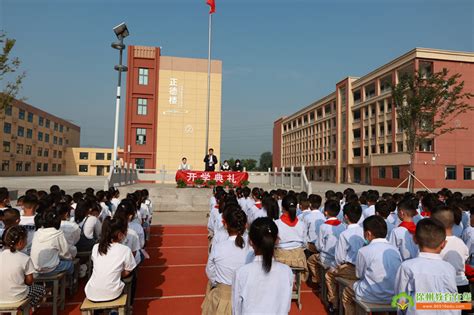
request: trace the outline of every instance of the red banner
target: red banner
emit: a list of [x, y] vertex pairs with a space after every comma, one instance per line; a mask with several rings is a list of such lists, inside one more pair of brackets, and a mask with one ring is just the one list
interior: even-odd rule
[[209, 185], [209, 180], [214, 180], [216, 186], [225, 186], [226, 182], [234, 186], [241, 186], [243, 181], [248, 181], [248, 172], [216, 172], [194, 171], [184, 171], [178, 170], [175, 178], [178, 183], [179, 179], [183, 181], [189, 186], [199, 185], [196, 182], [197, 179], [200, 179], [204, 182], [200, 185]]

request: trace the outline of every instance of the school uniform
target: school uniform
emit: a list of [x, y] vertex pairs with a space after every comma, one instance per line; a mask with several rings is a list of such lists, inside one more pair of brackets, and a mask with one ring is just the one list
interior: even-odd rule
[[145, 242], [145, 235], [143, 227], [139, 224], [133, 221], [128, 224], [129, 229], [133, 229], [137, 234], [138, 235], [140, 248], [144, 248]]
[[219, 209], [217, 205], [215, 205], [211, 210], [209, 215], [207, 227], [209, 232], [210, 237], [212, 237], [214, 233], [216, 217], [219, 215]]
[[463, 233], [464, 229], [462, 222], [459, 225], [455, 224], [453, 225], [452, 232], [454, 236], [461, 238]]
[[395, 281], [395, 294], [405, 292], [411, 296], [415, 305], [413, 308], [409, 307], [406, 312], [405, 315], [422, 314], [436, 315], [455, 314], [461, 314], [460, 310], [428, 310], [424, 311], [416, 310], [416, 293], [457, 293], [456, 281], [455, 276], [456, 272], [450, 264], [442, 260], [441, 255], [432, 253], [421, 252], [418, 257], [405, 261], [401, 265], [396, 274]]
[[25, 247], [22, 251], [24, 253], [28, 255], [30, 255], [32, 242], [34, 235], [36, 231], [36, 228], [34, 220], [35, 219], [35, 215], [31, 216], [26, 216], [22, 215], [21, 217], [20, 215], [20, 221], [19, 225], [23, 227], [27, 230], [27, 243]]
[[231, 285], [234, 277], [235, 271], [246, 263], [250, 252], [250, 248], [246, 241], [243, 248], [236, 246], [235, 241], [238, 236], [229, 236], [227, 239], [213, 246], [210, 253], [206, 267], [206, 274], [212, 288], [206, 295], [205, 299], [202, 305], [202, 314], [227, 314], [231, 315], [232, 311], [231, 301], [232, 297]]
[[76, 257], [77, 251], [76, 245], [78, 241], [79, 243], [81, 232], [80, 228], [75, 222], [71, 222], [66, 220], [62, 220], [61, 223], [60, 228], [63, 232], [68, 245], [69, 251], [71, 254], [72, 258]]
[[69, 250], [68, 244], [65, 238], [62, 230], [58, 230], [54, 228], [39, 228], [36, 232], [33, 238], [30, 256], [36, 271], [41, 274], [56, 273], [66, 271], [71, 274], [73, 271], [72, 256]]
[[387, 222], [391, 223], [394, 227], [399, 225], [401, 222], [398, 216], [397, 211], [393, 211], [395, 212], [391, 212], [387, 218], [386, 222]]
[[247, 212], [248, 224], [251, 225], [254, 220], [260, 217], [266, 217], [267, 215], [267, 213], [265, 209], [263, 209], [262, 204], [260, 201], [256, 201], [250, 208], [248, 208]]
[[402, 222], [399, 226], [393, 229], [391, 233], [389, 238], [389, 242], [399, 250], [401, 256], [404, 261], [408, 259], [414, 258], [418, 256], [419, 250], [418, 245], [414, 241], [413, 237], [415, 233], [416, 227], [414, 222]]
[[102, 223], [106, 217], [111, 217], [112, 215], [112, 213], [109, 208], [105, 203], [106, 202], [100, 202], [101, 210], [101, 211], [99, 215], [99, 219]]
[[370, 216], [375, 215], [375, 205], [370, 205], [365, 209], [363, 210], [362, 215], [358, 223], [363, 222], [366, 218]]
[[440, 254], [443, 260], [451, 264], [456, 272], [456, 283], [457, 287], [469, 285], [469, 282], [465, 274], [465, 263], [468, 259], [469, 255], [469, 250], [462, 240], [456, 236], [446, 236], [446, 245], [443, 249]]
[[387, 217], [386, 219], [384, 219], [387, 225], [387, 235], [386, 239], [388, 240], [391, 234], [391, 233], [395, 227], [395, 225], [390, 222], [391, 220], [390, 221]]
[[98, 253], [98, 244], [94, 245], [91, 255], [91, 259], [94, 265], [93, 272], [85, 287], [85, 293], [87, 298], [92, 301], [97, 302], [110, 301], [117, 298], [121, 295], [125, 285], [121, 280], [121, 274], [123, 270], [129, 271], [131, 272], [136, 267], [136, 263], [131, 251], [127, 246], [117, 243], [111, 243], [105, 256]]
[[122, 240], [121, 244], [125, 245], [126, 246], [131, 250], [132, 254], [135, 253], [135, 256], [134, 256], [136, 264], [139, 265], [141, 262], [141, 256], [139, 252], [141, 248], [138, 234], [132, 228], [128, 227], [126, 237]]
[[256, 256], [253, 262], [247, 264], [239, 268], [235, 273], [232, 285], [232, 315], [251, 314], [259, 314], [286, 315], [290, 312], [293, 283], [294, 276], [289, 266], [273, 260], [271, 270], [267, 273], [263, 270], [262, 263], [262, 256]]
[[337, 284], [335, 278], [340, 277], [352, 280], [357, 280], [355, 268], [356, 259], [359, 249], [363, 247], [365, 243], [363, 228], [357, 223], [355, 224], [349, 224], [346, 229], [339, 236], [335, 249], [335, 260], [333, 265], [326, 273], [326, 280], [328, 291], [327, 293], [328, 297], [328, 301], [334, 305], [338, 305], [338, 293]]
[[468, 211], [462, 211], [462, 218], [461, 222], [463, 227], [463, 231], [470, 227], [470, 212]]
[[89, 215], [85, 217], [83, 221], [79, 223], [79, 227], [82, 228], [85, 237], [89, 239], [99, 239], [101, 233], [102, 225], [100, 221], [97, 217], [90, 215]]
[[25, 275], [29, 275], [34, 273], [35, 269], [30, 257], [23, 253], [18, 251], [13, 253], [8, 249], [0, 251], [0, 296], [0, 303], [16, 303], [26, 298], [28, 294], [28, 286], [24, 283], [25, 279]]
[[308, 242], [308, 249], [313, 252], [316, 252], [316, 248], [315, 244], [317, 240], [317, 235], [318, 237], [320, 227], [326, 220], [326, 218], [322, 212], [318, 209], [314, 209], [307, 215], [305, 217], [306, 224], [307, 228]]
[[115, 214], [115, 212], [118, 207], [118, 206], [120, 203], [121, 202], [120, 199], [114, 197], [114, 198], [111, 199], [112, 209], [112, 213]]
[[254, 199], [249, 197], [250, 198], [245, 198], [244, 202], [243, 203], [244, 207], [242, 209], [246, 214], [248, 218], [250, 210], [249, 209], [255, 204], [255, 200]]
[[471, 265], [474, 265], [474, 227], [468, 226], [464, 231], [462, 237], [462, 239], [466, 245], [469, 251], [469, 260], [467, 263]]
[[352, 288], [349, 287], [345, 288], [342, 299], [347, 314], [354, 314], [355, 308], [354, 301], [352, 301], [352, 296], [356, 299], [371, 303], [385, 304], [390, 303], [393, 296], [399, 293], [394, 291], [395, 280], [394, 276], [398, 270], [402, 261], [398, 250], [384, 238], [378, 238], [371, 241], [368, 245], [361, 248], [358, 253], [356, 260], [356, 275], [359, 280], [354, 283]]

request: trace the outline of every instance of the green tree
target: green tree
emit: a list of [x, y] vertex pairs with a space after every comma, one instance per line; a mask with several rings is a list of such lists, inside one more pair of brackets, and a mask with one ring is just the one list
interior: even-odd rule
[[[6, 106], [10, 105], [14, 98], [16, 98], [21, 87], [21, 83], [22, 83], [26, 73], [22, 72], [16, 75], [21, 63], [19, 58], [10, 56], [16, 41], [13, 39], [7, 37], [3, 31], [0, 31], [0, 45], [2, 46], [2, 50], [0, 53], [0, 81], [3, 86], [3, 88], [0, 94], [0, 113], [4, 110]], [[11, 75], [13, 77], [8, 81]], [[2, 81], [6, 80], [6, 83], [2, 82]]]
[[259, 164], [259, 170], [262, 171], [266, 171], [269, 169], [267, 168], [272, 168], [272, 153], [270, 152], [265, 152], [261, 154]]
[[[455, 117], [474, 109], [473, 105], [467, 102], [474, 94], [468, 92], [464, 92], [464, 81], [460, 81], [462, 75], [458, 74], [449, 75], [448, 70], [444, 68], [442, 71], [434, 73], [423, 73], [416, 71], [409, 75], [404, 75], [401, 79], [399, 83], [392, 88], [394, 102], [397, 107], [398, 121], [406, 137], [407, 151], [410, 156], [410, 163], [409, 170], [413, 174], [415, 153], [422, 144], [432, 140], [441, 135], [461, 129], [466, 129], [466, 127], [460, 125], [455, 121]], [[409, 190], [413, 193], [414, 185], [413, 178], [410, 178]]]
[[241, 161], [244, 168], [248, 171], [252, 171], [256, 170], [257, 166], [257, 161], [254, 159], [242, 159]]

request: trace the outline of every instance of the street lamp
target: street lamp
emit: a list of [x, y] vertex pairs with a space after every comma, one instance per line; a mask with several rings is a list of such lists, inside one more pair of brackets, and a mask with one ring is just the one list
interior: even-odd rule
[[117, 37], [118, 41], [112, 43], [111, 46], [113, 48], [119, 50], [119, 64], [114, 66], [114, 68], [118, 73], [118, 79], [116, 99], [116, 104], [115, 127], [114, 136], [113, 159], [113, 170], [115, 173], [116, 169], [118, 156], [118, 139], [119, 117], [120, 106], [121, 90], [121, 78], [122, 72], [127, 72], [128, 67], [122, 64], [123, 51], [126, 47], [124, 43], [123, 44], [123, 39], [129, 35], [128, 29], [125, 23], [123, 22], [112, 29]]

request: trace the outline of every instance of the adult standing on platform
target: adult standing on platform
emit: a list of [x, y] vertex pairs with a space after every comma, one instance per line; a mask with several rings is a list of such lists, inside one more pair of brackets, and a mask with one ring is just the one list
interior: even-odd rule
[[215, 171], [215, 166], [218, 162], [217, 158], [213, 153], [214, 151], [211, 147], [209, 150], [209, 154], [205, 156], [204, 160], [205, 164], [205, 171]]

